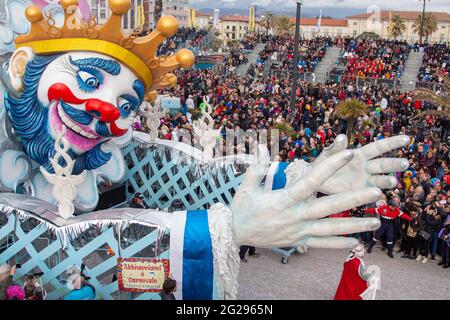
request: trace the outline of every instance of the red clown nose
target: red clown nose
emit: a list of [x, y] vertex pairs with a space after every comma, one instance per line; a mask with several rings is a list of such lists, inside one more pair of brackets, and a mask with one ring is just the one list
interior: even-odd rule
[[110, 124], [110, 128], [111, 132], [114, 136], [120, 136], [125, 134], [128, 130], [119, 128], [114, 122], [120, 118], [120, 110], [113, 105], [109, 103], [95, 98], [91, 99], [87, 99], [83, 100], [76, 97], [68, 87], [64, 84], [60, 83], [56, 83], [51, 86], [48, 91], [48, 97], [49, 101], [57, 100], [56, 101], [62, 100], [66, 103], [77, 104], [81, 104], [85, 103], [85, 110], [90, 113], [94, 115], [98, 120]]

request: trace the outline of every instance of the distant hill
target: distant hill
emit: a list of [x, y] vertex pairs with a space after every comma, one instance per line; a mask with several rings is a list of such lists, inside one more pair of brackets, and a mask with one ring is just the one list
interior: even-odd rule
[[[338, 18], [342, 19], [348, 16], [357, 14], [364, 13], [364, 10], [360, 9], [342, 8], [323, 8], [323, 16], [330, 16], [334, 18]], [[220, 8], [220, 16], [231, 15], [239, 15], [248, 16], [248, 9], [230, 8]], [[320, 8], [309, 8], [302, 7], [302, 17], [306, 18], [310, 18], [320, 15]], [[270, 11], [276, 14], [285, 15], [295, 17], [296, 13], [296, 9], [288, 10], [270, 10], [262, 9], [258, 10], [263, 14], [268, 11]], [[212, 14], [214, 10], [213, 6], [212, 8], [205, 7], [196, 9], [202, 12]]]
[[[221, 16], [234, 15], [238, 15], [247, 16], [249, 11], [248, 9], [230, 8], [220, 8], [220, 14]], [[287, 11], [276, 11], [276, 12], [272, 10], [260, 10], [262, 11], [258, 11], [263, 14], [268, 11], [270, 11], [274, 13], [282, 15], [295, 16], [295, 11], [293, 15], [291, 12]], [[213, 14], [214, 8], [202, 8], [200, 9], [196, 9], [198, 10], [205, 13], [209, 14]], [[311, 17], [308, 15], [304, 15], [302, 14], [303, 17]]]

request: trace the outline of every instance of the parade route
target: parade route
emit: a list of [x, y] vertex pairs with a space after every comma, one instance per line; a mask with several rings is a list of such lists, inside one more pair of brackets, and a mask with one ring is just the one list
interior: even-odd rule
[[[346, 250], [312, 249], [305, 255], [295, 254], [290, 257], [288, 264], [282, 264], [280, 255], [269, 250], [263, 249], [256, 250], [262, 255], [257, 258], [247, 258], [248, 263], [241, 263], [239, 278], [239, 299], [258, 299], [329, 300], [333, 298], [341, 276], [343, 264], [348, 253]], [[394, 250], [394, 260], [387, 257], [386, 253], [376, 246], [371, 254], [366, 254], [363, 259], [366, 265], [374, 264], [379, 266], [381, 270], [381, 290], [377, 292], [377, 300], [419, 300], [448, 299], [450, 295], [450, 269], [444, 269], [437, 265], [440, 259], [439, 257], [434, 261], [429, 260], [425, 265], [414, 260], [402, 259], [400, 254]]]

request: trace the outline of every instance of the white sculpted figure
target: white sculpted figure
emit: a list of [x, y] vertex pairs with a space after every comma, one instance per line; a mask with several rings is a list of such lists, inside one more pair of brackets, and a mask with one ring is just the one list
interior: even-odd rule
[[161, 122], [160, 119], [164, 115], [164, 111], [157, 105], [153, 105], [148, 102], [143, 102], [143, 103], [139, 109], [144, 110], [143, 114], [146, 119], [146, 124], [150, 131], [149, 133], [150, 141], [155, 141], [158, 137], [158, 130]]
[[[49, 173], [44, 167], [40, 166], [40, 171], [48, 182], [53, 185], [52, 193], [58, 204], [58, 209], [60, 216], [66, 219], [71, 217], [75, 210], [73, 203], [77, 194], [76, 186], [77, 186], [84, 182], [86, 175], [86, 169], [78, 175], [72, 175], [72, 173], [75, 162], [67, 153], [70, 147], [68, 141], [64, 137], [66, 130], [64, 126], [62, 131], [58, 133], [54, 146], [55, 148], [55, 155], [50, 160], [54, 173]], [[66, 164], [60, 166], [59, 162], [62, 157]], [[63, 146], [61, 149], [61, 143]]]
[[212, 108], [209, 102], [209, 98], [205, 96], [203, 100], [206, 107], [202, 111], [202, 117], [197, 121], [193, 123], [193, 128], [196, 135], [200, 137], [200, 143], [203, 148], [203, 154], [206, 160], [209, 160], [213, 158], [213, 149], [217, 143], [216, 138], [220, 136], [220, 129], [214, 129], [214, 121], [211, 115], [212, 113]]

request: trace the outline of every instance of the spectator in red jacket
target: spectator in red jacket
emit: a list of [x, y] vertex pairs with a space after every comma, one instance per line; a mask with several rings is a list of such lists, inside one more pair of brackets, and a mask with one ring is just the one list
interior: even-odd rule
[[410, 216], [401, 211], [396, 205], [392, 199], [388, 204], [375, 208], [369, 208], [365, 210], [365, 213], [374, 214], [380, 214], [381, 225], [370, 243], [368, 248], [367, 253], [371, 253], [373, 247], [379, 239], [380, 240], [386, 234], [386, 246], [388, 250], [388, 255], [390, 258], [394, 258], [393, 253], [394, 229], [394, 219], [399, 217], [405, 219], [409, 221], [411, 220]]

